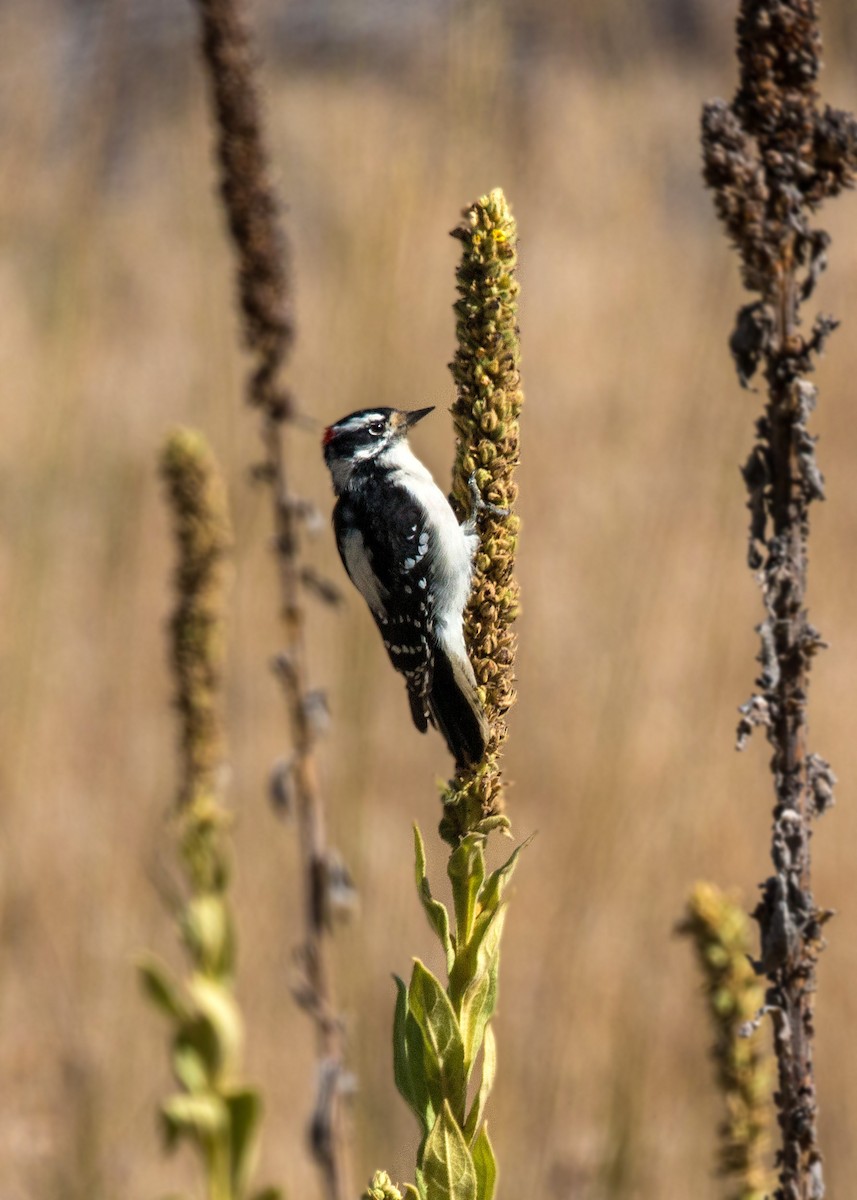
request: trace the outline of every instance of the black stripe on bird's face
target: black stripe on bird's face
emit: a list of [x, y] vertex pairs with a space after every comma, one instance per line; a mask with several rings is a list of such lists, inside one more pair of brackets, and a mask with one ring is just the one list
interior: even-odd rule
[[410, 411], [398, 410], [387, 407], [360, 410], [348, 415], [326, 429], [323, 438], [323, 448], [326, 461], [341, 460], [365, 461], [375, 457], [400, 438], [405, 437], [412, 426], [433, 411], [432, 407]]

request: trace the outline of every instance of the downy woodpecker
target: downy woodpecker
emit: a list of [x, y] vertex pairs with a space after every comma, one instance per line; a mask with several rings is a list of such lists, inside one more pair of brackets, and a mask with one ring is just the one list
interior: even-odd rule
[[483, 757], [488, 735], [487, 721], [476, 692], [476, 682], [463, 639], [463, 612], [470, 593], [474, 556], [478, 542], [474, 516], [460, 526], [447, 499], [406, 441], [409, 430], [434, 409], [427, 408], [409, 412], [383, 407], [355, 412], [327, 428], [323, 438], [324, 455], [337, 497], [333, 517], [337, 546], [347, 573], [368, 604], [394, 668], [404, 675], [414, 724], [424, 733], [430, 722], [440, 730], [459, 767], [478, 762]]

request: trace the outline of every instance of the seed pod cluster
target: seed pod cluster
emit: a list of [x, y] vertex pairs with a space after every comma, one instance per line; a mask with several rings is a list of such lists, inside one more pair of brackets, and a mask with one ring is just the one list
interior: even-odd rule
[[469, 207], [452, 235], [462, 242], [462, 257], [457, 273], [458, 300], [455, 306], [458, 348], [451, 368], [458, 394], [452, 410], [457, 439], [457, 452], [453, 478], [453, 501], [462, 517], [472, 508], [471, 479], [488, 505], [509, 511], [507, 516], [486, 508], [477, 516], [480, 539], [471, 598], [465, 614], [465, 637], [491, 730], [487, 752], [481, 764], [460, 772], [445, 793], [444, 837], [453, 842], [482, 823], [501, 816], [503, 805], [500, 753], [507, 734], [505, 717], [515, 698], [514, 666], [516, 638], [512, 627], [519, 611], [519, 588], [513, 574], [519, 522], [513, 510], [518, 493], [514, 475], [519, 459], [519, 418], [523, 397], [520, 385], [516, 224], [502, 192], [498, 188]]

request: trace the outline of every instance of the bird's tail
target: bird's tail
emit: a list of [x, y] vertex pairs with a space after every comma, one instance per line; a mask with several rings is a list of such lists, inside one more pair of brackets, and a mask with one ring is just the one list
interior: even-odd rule
[[429, 712], [433, 722], [444, 737], [458, 767], [473, 765], [481, 760], [485, 751], [489, 734], [488, 722], [477, 695], [475, 681], [469, 661], [455, 654], [449, 654], [440, 644], [435, 649], [431, 690], [428, 699]]

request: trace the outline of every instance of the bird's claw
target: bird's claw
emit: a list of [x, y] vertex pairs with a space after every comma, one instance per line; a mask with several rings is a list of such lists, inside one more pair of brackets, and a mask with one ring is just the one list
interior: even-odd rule
[[468, 486], [472, 500], [472, 511], [471, 516], [475, 516], [482, 512], [486, 512], [492, 516], [499, 518], [504, 518], [509, 516], [511, 512], [510, 508], [496, 505], [484, 499], [477, 484], [475, 472], [468, 478]]

